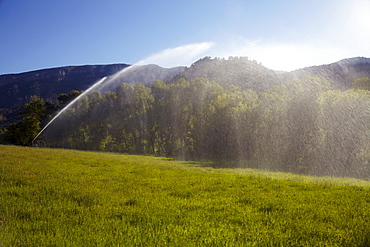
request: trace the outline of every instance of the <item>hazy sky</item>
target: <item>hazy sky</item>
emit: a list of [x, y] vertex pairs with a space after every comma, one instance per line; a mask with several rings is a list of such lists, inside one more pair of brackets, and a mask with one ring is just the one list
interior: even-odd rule
[[182, 65], [188, 65], [204, 56], [218, 57], [245, 56], [262, 63], [266, 67], [278, 70], [290, 70], [302, 67], [330, 63], [345, 58], [359, 56], [370, 57], [370, 0], [177, 0], [173, 1], [165, 0], [46, 0], [0, 0], [0, 74], [16, 73], [45, 68], [70, 65], [123, 63], [155, 63], [167, 67]]

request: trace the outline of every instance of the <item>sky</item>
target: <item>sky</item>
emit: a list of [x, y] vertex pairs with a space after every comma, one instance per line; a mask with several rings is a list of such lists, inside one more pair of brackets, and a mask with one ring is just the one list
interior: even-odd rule
[[153, 1], [143, 0], [0, 0], [0, 74], [18, 73], [40, 69], [73, 65], [123, 63], [130, 64], [157, 64], [167, 68], [182, 65], [189, 66], [198, 59], [207, 56], [216, 57], [245, 56], [260, 63], [269, 69], [289, 71], [304, 67], [331, 63], [345, 58], [361, 56], [370, 58], [370, 0], [182, 0], [170, 1], [159, 0]]

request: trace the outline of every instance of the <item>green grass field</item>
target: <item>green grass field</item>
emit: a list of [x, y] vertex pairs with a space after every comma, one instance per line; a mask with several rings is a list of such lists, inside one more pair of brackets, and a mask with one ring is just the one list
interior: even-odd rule
[[86, 152], [70, 150], [45, 149], [5, 146], [0, 146], [0, 246], [370, 246], [370, 182], [352, 179], [338, 179], [307, 177], [283, 173], [272, 173], [247, 169], [216, 169], [199, 167], [194, 164], [161, 158], [115, 154]]

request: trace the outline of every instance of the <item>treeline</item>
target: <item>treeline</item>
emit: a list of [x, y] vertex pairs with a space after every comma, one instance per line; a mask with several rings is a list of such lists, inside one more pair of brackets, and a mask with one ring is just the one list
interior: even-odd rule
[[26, 103], [23, 107], [23, 110], [20, 111], [19, 117], [21, 120], [15, 123], [13, 123], [7, 128], [0, 129], [0, 144], [11, 144], [27, 146], [28, 145], [33, 145], [32, 141], [39, 132], [43, 123], [45, 124], [50, 121], [51, 116], [57, 111], [62, 109], [70, 102], [82, 93], [82, 91], [73, 90], [68, 94], [60, 94], [57, 102], [46, 101], [38, 96], [31, 96], [30, 103]]
[[329, 82], [321, 78], [304, 77], [280, 86], [274, 86], [266, 92], [256, 92], [232, 86], [225, 88], [216, 83], [203, 78], [196, 78], [190, 81], [179, 79], [176, 83], [166, 84], [160, 81], [152, 85], [138, 85], [122, 84], [113, 92], [100, 93], [96, 92], [82, 98], [68, 109], [48, 127], [41, 137], [49, 146], [56, 147], [137, 154], [154, 155], [197, 160], [211, 160], [222, 166], [235, 165], [318, 175], [349, 176], [366, 178], [370, 176], [369, 162], [370, 152], [370, 93], [365, 87], [370, 84], [369, 78], [358, 79], [354, 84], [356, 88], [345, 91], [332, 90]]

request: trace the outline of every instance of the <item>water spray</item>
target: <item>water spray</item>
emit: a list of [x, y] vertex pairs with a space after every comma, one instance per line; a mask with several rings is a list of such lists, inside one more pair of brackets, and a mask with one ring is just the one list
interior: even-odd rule
[[108, 78], [106, 77], [105, 77], [103, 78], [97, 82], [83, 93], [81, 94], [72, 101], [58, 113], [55, 117], [51, 119], [41, 131], [36, 135], [32, 141], [32, 144], [33, 146], [35, 141], [48, 126], [60, 115], [72, 105], [82, 97], [98, 86]]
[[[165, 50], [159, 53], [155, 54], [128, 67], [127, 67], [113, 75], [109, 78], [108, 82], [104, 83], [107, 85], [119, 78], [122, 74], [134, 69], [141, 65], [152, 63], [158, 63], [165, 62], [169, 60], [173, 60], [173, 57], [185, 57], [189, 60], [191, 60], [195, 57], [204, 52], [213, 46], [213, 43], [209, 42], [202, 42], [204, 43], [199, 43], [182, 46]], [[60, 111], [56, 116], [49, 121], [46, 125], [34, 138], [31, 143], [33, 146], [35, 143], [35, 141], [52, 122], [57, 118], [66, 110], [77, 101], [92, 90], [95, 89], [107, 79], [107, 77], [104, 77], [89, 88], [85, 92], [81, 94]]]
[[[31, 146], [36, 146], [35, 143], [35, 141], [51, 123], [56, 119], [66, 110], [76, 102], [82, 97], [84, 96], [92, 90], [97, 88], [108, 78], [106, 77], [105, 77], [101, 79], [89, 88], [83, 93], [81, 94], [72, 101], [65, 107], [53, 118], [48, 122], [45, 126], [34, 138], [31, 143], [33, 145]], [[123, 69], [112, 76], [109, 80], [108, 84], [116, 79], [125, 72], [135, 67], [135, 65], [133, 65]]]

